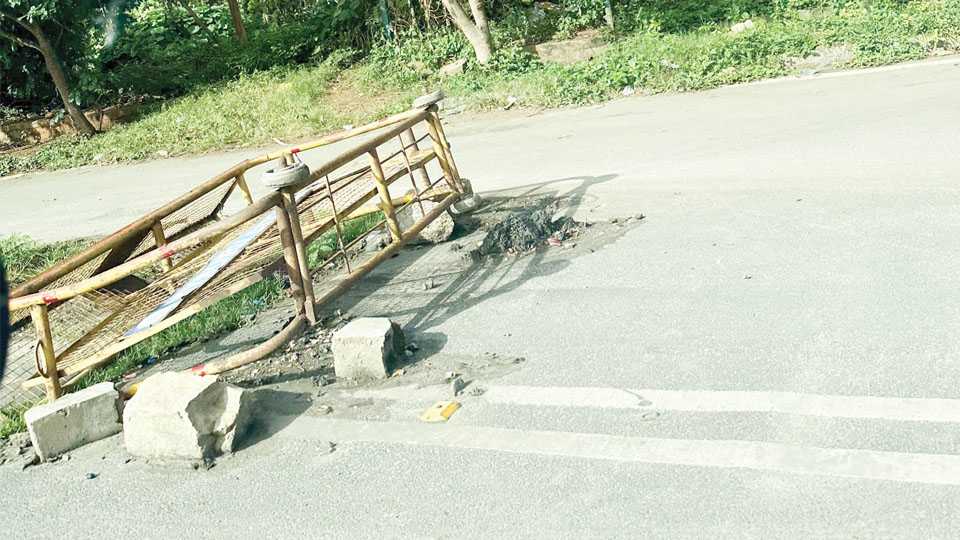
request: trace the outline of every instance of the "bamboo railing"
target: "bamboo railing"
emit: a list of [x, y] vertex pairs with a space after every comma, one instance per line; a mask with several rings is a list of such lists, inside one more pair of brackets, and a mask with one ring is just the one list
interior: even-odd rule
[[[418, 107], [351, 130], [325, 135], [309, 142], [245, 160], [22, 284], [11, 293], [9, 305], [20, 346], [11, 348], [11, 367], [19, 362], [19, 372], [7, 378], [0, 392], [0, 407], [9, 404], [11, 394], [43, 387], [46, 399], [53, 400], [85, 374], [111, 360], [115, 355], [282, 269], [288, 275], [298, 316], [275, 337], [245, 352], [192, 368], [191, 373], [210, 374], [234, 368], [269, 354], [304, 326], [316, 324], [316, 306], [334, 299], [398, 250], [466, 193], [433, 103]], [[254, 199], [244, 174], [252, 168], [273, 160], [290, 161], [294, 155], [362, 135], [368, 137], [312, 169], [304, 182]], [[360, 239], [345, 241], [341, 223], [372, 212], [382, 212], [393, 243], [359, 267], [351, 268], [349, 250]], [[327, 269], [340, 260], [348, 275], [334, 286], [317, 294], [307, 262], [307, 246], [329, 231], [337, 235], [337, 251], [320, 266]], [[404, 232], [395, 214], [411, 204], [422, 205], [425, 200], [440, 202]], [[161, 306], [172, 301], [175, 292], [185, 297], [158, 321], [145, 325]], [[413, 191], [397, 198], [390, 193], [390, 185], [406, 175]], [[222, 214], [226, 201], [238, 192], [246, 206], [230, 216]], [[435, 159], [440, 169], [440, 179], [430, 182], [426, 165]], [[198, 280], [200, 270], [214, 274], [198, 287], [184, 289]], [[229, 260], [227, 247], [238, 245], [243, 248]], [[418, 139], [413, 132], [418, 126], [427, 132]], [[399, 151], [386, 148], [397, 143]]]

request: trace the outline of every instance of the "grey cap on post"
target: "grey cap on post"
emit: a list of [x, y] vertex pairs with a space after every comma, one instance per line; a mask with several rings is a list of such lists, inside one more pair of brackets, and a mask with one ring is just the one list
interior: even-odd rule
[[442, 90], [439, 90], [416, 98], [413, 102], [413, 108], [426, 108], [443, 100], [444, 96]]

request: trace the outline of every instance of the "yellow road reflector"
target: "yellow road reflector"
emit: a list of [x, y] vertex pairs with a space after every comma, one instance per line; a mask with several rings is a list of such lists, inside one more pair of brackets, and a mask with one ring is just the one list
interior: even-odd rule
[[439, 401], [424, 412], [420, 419], [427, 422], [440, 422], [448, 420], [452, 415], [460, 406], [458, 403], [451, 401]]

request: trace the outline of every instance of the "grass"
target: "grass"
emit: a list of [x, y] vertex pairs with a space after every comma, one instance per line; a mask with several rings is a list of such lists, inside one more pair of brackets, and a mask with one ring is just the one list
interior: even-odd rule
[[[243, 326], [249, 323], [256, 314], [274, 305], [284, 297], [285, 280], [277, 277], [261, 281], [223, 300], [120, 353], [110, 364], [88, 374], [71, 387], [72, 392], [104, 381], [119, 382], [124, 375], [144, 364], [150, 357], [160, 359], [182, 347]], [[52, 258], [56, 254], [65, 257], [85, 247], [85, 242], [77, 241], [43, 244], [22, 236], [0, 238], [0, 247], [5, 263], [20, 269], [21, 280], [28, 279], [60, 258]], [[310, 267], [316, 267], [336, 252], [339, 244], [335, 231], [330, 230], [307, 247]], [[23, 414], [30, 406], [0, 409], [0, 438], [25, 430]], [[344, 223], [342, 229], [345, 242], [349, 242], [363, 234], [383, 218], [381, 213], [360, 217]]]
[[317, 65], [295, 68], [277, 68], [252, 74], [242, 74], [234, 80], [205, 87], [184, 97], [170, 100], [144, 111], [138, 120], [118, 126], [91, 139], [75, 136], [63, 136], [40, 147], [34, 155], [0, 156], [0, 175], [16, 170], [60, 169], [92, 164], [107, 164], [184, 153], [193, 153], [265, 143], [275, 138], [289, 139], [342, 129], [343, 125], [373, 120], [386, 112], [396, 112], [404, 108], [402, 103], [390, 103], [369, 109], [364, 108], [345, 114], [331, 108], [324, 99], [325, 90], [340, 74], [340, 56], [334, 55]]
[[[850, 54], [843, 67], [870, 66], [926, 57], [934, 47], [960, 51], [960, 0], [933, 0], [853, 2], [791, 0], [761, 18], [753, 17], [758, 26], [741, 33], [731, 33], [728, 25], [709, 22], [693, 29], [657, 17], [676, 16], [624, 5], [618, 7], [618, 27], [630, 29], [625, 35], [611, 36], [612, 44], [590, 62], [544, 65], [520, 48], [529, 35], [549, 36], [551, 31], [532, 30], [509, 20], [493, 24], [499, 52], [487, 66], [470, 63], [465, 74], [439, 82], [437, 68], [450, 60], [473, 56], [465, 38], [454, 29], [442, 29], [423, 35], [409, 34], [374, 49], [359, 63], [346, 67], [354, 52], [335, 52], [319, 63], [238, 75], [234, 80], [197, 88], [185, 96], [153, 107], [136, 120], [88, 140], [78, 137], [60, 137], [31, 155], [0, 156], [0, 175], [16, 170], [57, 169], [90, 164], [105, 164], [156, 157], [160, 151], [173, 155], [268, 143], [274, 138], [293, 139], [341, 129], [343, 125], [362, 123], [405, 108], [416, 95], [441, 85], [453, 104], [475, 110], [503, 106], [512, 101], [521, 106], [556, 107], [601, 102], [629, 87], [644, 94], [697, 90], [789, 74], [796, 59], [806, 57], [821, 48], [843, 46]], [[569, 35], [569, 31], [558, 27], [554, 35]], [[820, 6], [803, 12], [796, 8], [809, 5]]]
[[615, 42], [590, 62], [565, 65], [528, 65], [519, 60], [520, 50], [508, 48], [500, 52], [500, 61], [511, 68], [485, 69], [475, 65], [466, 75], [452, 79], [444, 91], [458, 103], [473, 109], [506, 105], [508, 96], [515, 98], [518, 104], [549, 107], [600, 102], [611, 98], [628, 86], [646, 94], [707, 89], [724, 85], [786, 75], [792, 72], [795, 60], [806, 57], [823, 48], [842, 45], [849, 53], [851, 58], [837, 67], [863, 67], [924, 58], [936, 47], [960, 51], [960, 0], [934, 0], [900, 3], [880, 1], [865, 9], [854, 3], [834, 5], [807, 18], [801, 18], [797, 12], [782, 13], [780, 17], [756, 21], [757, 27], [740, 33], [731, 33], [726, 26], [709, 25], [690, 32], [666, 33], [655, 30], [638, 31]]
[[21, 234], [4, 237], [0, 237], [0, 257], [4, 262], [7, 273], [8, 282], [12, 288], [25, 281], [56, 263], [78, 252], [92, 243], [86, 240], [73, 240], [48, 243], [41, 243]]
[[[61, 260], [85, 248], [90, 242], [83, 240], [76, 240], [48, 243], [42, 243], [21, 235], [0, 237], [0, 257], [3, 261], [7, 272], [7, 276], [11, 286], [15, 286], [25, 281]], [[2, 408], [0, 412], [0, 438], [26, 429], [23, 419], [23, 413], [27, 408]]]

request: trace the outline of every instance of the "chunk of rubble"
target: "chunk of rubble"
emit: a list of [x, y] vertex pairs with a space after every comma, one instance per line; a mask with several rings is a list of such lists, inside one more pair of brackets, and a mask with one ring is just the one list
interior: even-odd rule
[[126, 403], [123, 414], [124, 437], [127, 450], [134, 455], [150, 458], [206, 459], [233, 451], [249, 425], [249, 409], [247, 396], [241, 388], [219, 381], [215, 377], [176, 373], [162, 373], [148, 378], [142, 383], [134, 397]]
[[385, 318], [357, 318], [333, 334], [332, 347], [336, 376], [349, 379], [384, 378], [388, 377], [388, 368], [393, 364], [403, 360], [405, 345], [402, 331], [398, 325]]
[[[453, 235], [454, 221], [448, 212], [443, 212], [429, 224], [414, 238], [410, 240], [408, 244], [423, 244], [427, 243], [438, 244], [447, 240]], [[400, 229], [404, 231], [408, 230], [427, 213], [435, 208], [440, 204], [432, 201], [424, 201], [420, 203], [412, 202], [396, 214]]]

